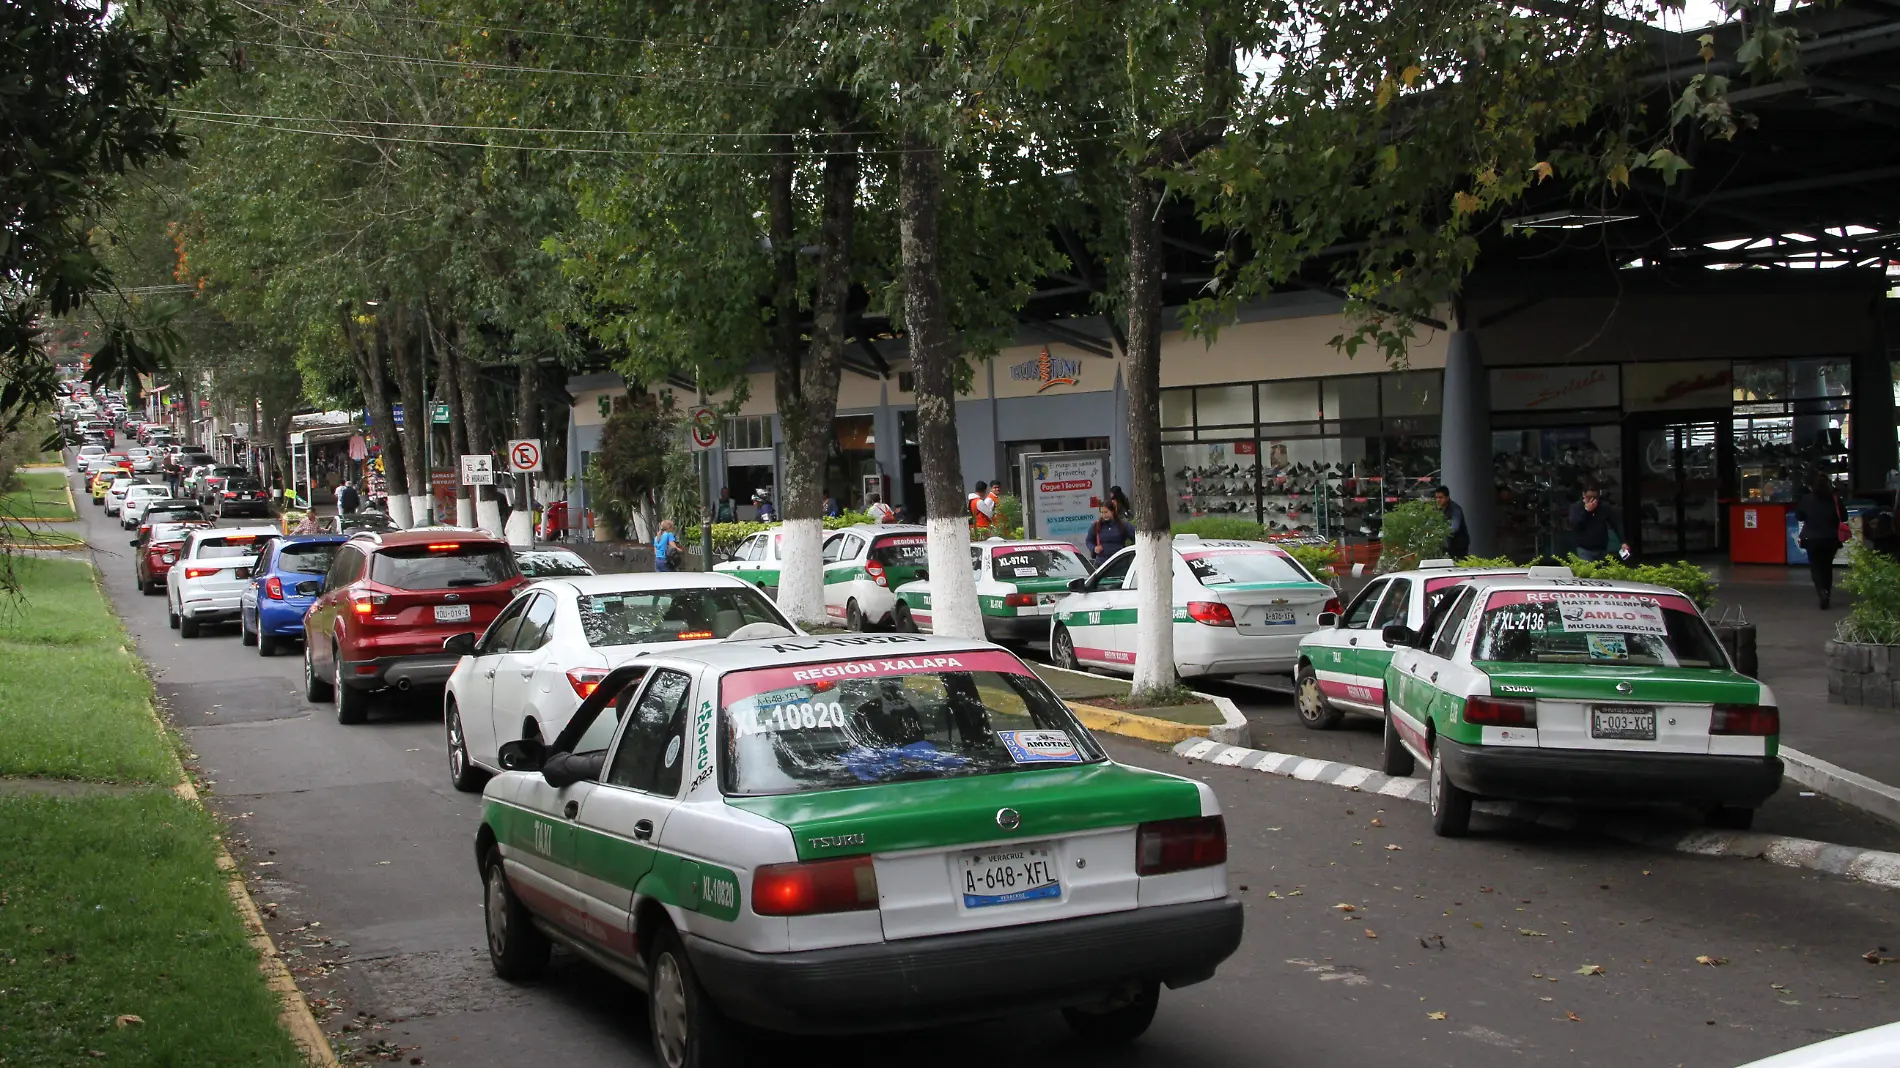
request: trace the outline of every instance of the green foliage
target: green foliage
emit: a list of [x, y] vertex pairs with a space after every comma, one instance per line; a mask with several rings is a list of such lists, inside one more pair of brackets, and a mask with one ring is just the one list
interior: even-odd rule
[[1339, 558], [1339, 549], [1335, 546], [1329, 545], [1286, 544], [1282, 547], [1308, 571], [1321, 581], [1332, 584], [1337, 580], [1332, 568]]
[[1572, 554], [1564, 562], [1577, 577], [1646, 583], [1673, 589], [1685, 595], [1701, 610], [1707, 610], [1712, 604], [1717, 583], [1710, 572], [1685, 560], [1674, 563], [1627, 564], [1615, 559], [1588, 562]]
[[1472, 556], [1467, 556], [1457, 561], [1457, 566], [1464, 568], [1509, 568], [1519, 566], [1509, 556], [1494, 556], [1490, 557]]
[[1025, 524], [1024, 509], [1021, 499], [1013, 495], [1003, 495], [998, 502], [995, 518], [1000, 535], [1007, 539], [1022, 539], [1025, 535]]
[[1856, 596], [1848, 616], [1838, 625], [1836, 637], [1840, 641], [1900, 646], [1900, 563], [1888, 556], [1857, 544], [1850, 551], [1850, 568], [1840, 584]]
[[1266, 536], [1265, 528], [1260, 523], [1237, 516], [1204, 516], [1172, 523], [1172, 533], [1177, 536], [1187, 534], [1207, 539], [1264, 540]]
[[605, 540], [618, 540], [625, 535], [631, 514], [630, 507], [617, 495], [613, 482], [602, 465], [600, 455], [591, 456], [582, 477], [589, 506], [598, 519]]
[[1385, 514], [1381, 527], [1381, 553], [1377, 570], [1384, 572], [1415, 569], [1421, 560], [1442, 557], [1451, 532], [1450, 523], [1441, 510], [1430, 500], [1409, 500]]

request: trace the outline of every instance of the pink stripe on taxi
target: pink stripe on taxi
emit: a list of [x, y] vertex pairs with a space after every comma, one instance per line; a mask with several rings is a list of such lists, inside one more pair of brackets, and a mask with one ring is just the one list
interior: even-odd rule
[[721, 701], [730, 704], [763, 692], [823, 682], [831, 683], [868, 678], [880, 678], [941, 671], [985, 671], [1034, 677], [1032, 672], [1010, 653], [999, 651], [974, 651], [953, 653], [894, 655], [867, 652], [858, 658], [788, 667], [762, 668], [729, 673], [721, 679]]

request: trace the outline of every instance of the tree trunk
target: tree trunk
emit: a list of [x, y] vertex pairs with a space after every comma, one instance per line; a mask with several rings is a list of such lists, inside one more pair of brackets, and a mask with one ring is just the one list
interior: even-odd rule
[[1157, 213], [1162, 190], [1135, 166], [1126, 210], [1129, 229], [1127, 387], [1130, 429], [1130, 461], [1134, 479], [1130, 489], [1137, 548], [1135, 569], [1137, 612], [1133, 693], [1138, 698], [1172, 687], [1177, 682], [1173, 646], [1172, 538], [1159, 436], [1160, 355], [1163, 311], [1161, 233]]
[[[540, 413], [538, 378], [538, 366], [530, 356], [522, 356], [517, 366], [517, 389], [514, 422], [514, 438], [530, 439], [539, 437]], [[520, 485], [525, 491], [518, 489], [505, 525], [506, 537], [512, 546], [523, 547], [531, 546], [534, 536], [533, 483], [539, 475], [530, 474], [518, 477]]]
[[859, 162], [852, 139], [839, 137], [832, 145], [823, 170], [818, 268], [810, 345], [800, 345], [797, 327], [797, 253], [793, 193], [793, 158], [789, 151], [773, 158], [770, 176], [770, 222], [775, 265], [775, 395], [787, 448], [779, 505], [783, 519], [783, 559], [777, 594], [778, 607], [798, 623], [823, 623], [826, 619], [822, 559], [822, 492], [828, 447], [832, 438], [843, 351]]
[[470, 453], [468, 428], [470, 416], [460, 382], [462, 372], [459, 337], [451, 338], [445, 330], [425, 308], [425, 323], [437, 360], [438, 374], [435, 403], [446, 403], [450, 407], [448, 468], [457, 474], [454, 493], [454, 524], [459, 527], [472, 527], [475, 523], [475, 507], [470, 487], [460, 481], [460, 457]]
[[939, 273], [938, 204], [942, 188], [943, 158], [941, 149], [916, 135], [906, 135], [900, 160], [899, 225], [905, 328], [915, 376], [918, 436], [924, 483], [933, 634], [982, 639], [985, 633], [969, 563], [969, 516], [962, 488], [962, 474], [956, 424], [955, 384], [958, 359], [947, 321]]
[[408, 479], [398, 433], [394, 425], [386, 372], [388, 339], [387, 331], [380, 321], [367, 337], [354, 321], [352, 309], [346, 305], [341, 308], [344, 332], [350, 344], [359, 388], [372, 421], [382, 458], [391, 519], [404, 527], [411, 523], [407, 493]]
[[[482, 376], [481, 367], [470, 358], [466, 322], [458, 318], [453, 328], [455, 383], [459, 392], [464, 436], [462, 446], [467, 454], [493, 456], [494, 450], [481, 388]], [[472, 486], [475, 506], [475, 523], [496, 536], [503, 534], [502, 519], [493, 486]]]
[[421, 380], [426, 367], [426, 353], [423, 339], [414, 328], [413, 317], [403, 308], [398, 306], [391, 310], [388, 337], [389, 362], [404, 409], [404, 423], [400, 433], [405, 470], [409, 475], [406, 487], [411, 526], [428, 522], [431, 493], [431, 473], [428, 469], [426, 438], [429, 416]]

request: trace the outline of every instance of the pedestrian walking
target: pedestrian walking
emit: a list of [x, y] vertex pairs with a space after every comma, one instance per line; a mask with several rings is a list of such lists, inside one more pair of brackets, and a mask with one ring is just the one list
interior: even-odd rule
[[655, 572], [669, 572], [678, 571], [683, 560], [683, 550], [680, 546], [673, 520], [664, 518], [659, 525], [659, 532], [654, 542]]
[[1090, 527], [1085, 540], [1086, 545], [1098, 567], [1119, 551], [1134, 541], [1134, 529], [1118, 515], [1111, 503], [1100, 506], [1097, 521]]
[[1586, 561], [1599, 561], [1611, 555], [1627, 558], [1628, 554], [1620, 536], [1615, 513], [1603, 499], [1601, 490], [1595, 483], [1585, 484], [1580, 501], [1572, 506], [1570, 513], [1570, 525], [1576, 540], [1576, 555]]
[[348, 515], [356, 513], [361, 506], [361, 495], [353, 483], [345, 481], [339, 488], [337, 495], [337, 506], [341, 514]]
[[1834, 560], [1842, 545], [1851, 538], [1851, 530], [1844, 507], [1834, 489], [1831, 479], [1823, 472], [1816, 471], [1810, 480], [1809, 491], [1798, 503], [1796, 511], [1799, 522], [1798, 544], [1808, 553], [1811, 578], [1817, 595], [1819, 608], [1825, 610], [1830, 607], [1833, 578]]
[[1446, 544], [1446, 552], [1451, 559], [1458, 560], [1470, 554], [1470, 536], [1463, 510], [1452, 498], [1451, 492], [1447, 486], [1440, 484], [1433, 490], [1434, 502], [1451, 524], [1451, 531]]
[[896, 522], [896, 515], [894, 509], [882, 500], [881, 495], [873, 494], [870, 498], [866, 509], [874, 524], [890, 524]]

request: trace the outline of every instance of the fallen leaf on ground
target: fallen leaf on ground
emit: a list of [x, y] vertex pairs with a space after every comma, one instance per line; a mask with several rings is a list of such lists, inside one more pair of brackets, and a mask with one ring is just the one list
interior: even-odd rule
[[1358, 910], [1356, 905], [1341, 902], [1332, 907], [1340, 911], [1350, 913]]
[[1573, 1022], [1582, 1022], [1582, 1018], [1580, 1017], [1572, 1011], [1567, 1011], [1566, 1014], [1567, 1019]]
[[1888, 948], [1884, 946], [1879, 946], [1862, 955], [1862, 959], [1871, 964], [1900, 963], [1900, 957], [1884, 956]]
[[1523, 928], [1519, 928], [1517, 932], [1520, 936], [1531, 937], [1547, 937], [1544, 932]]
[[1364, 930], [1364, 932], [1366, 937], [1370, 939], [1376, 939], [1379, 937], [1376, 932], [1369, 928]]
[[1427, 1018], [1431, 1020], [1443, 1020], [1447, 1019], [1448, 1013], [1441, 1011], [1427, 1012]]
[[1718, 966], [1725, 965], [1729, 962], [1727, 958], [1704, 955], [1700, 955], [1695, 958], [1697, 963], [1707, 966]]
[[1370, 820], [1370, 825], [1376, 827], [1384, 827], [1383, 821], [1375, 817]]
[[1276, 891], [1269, 890], [1266, 896], [1272, 899], [1278, 899], [1282, 896]]
[[1576, 970], [1576, 974], [1601, 976], [1605, 975], [1605, 971], [1600, 965], [1590, 964], [1586, 964]]
[[1402, 851], [1402, 846], [1395, 844], [1387, 844], [1384, 848], [1389, 851]]
[[120, 1028], [137, 1025], [142, 1025], [145, 1021], [139, 1016], [131, 1014], [124, 1014], [116, 1017], [114, 1021], [115, 1025]]

